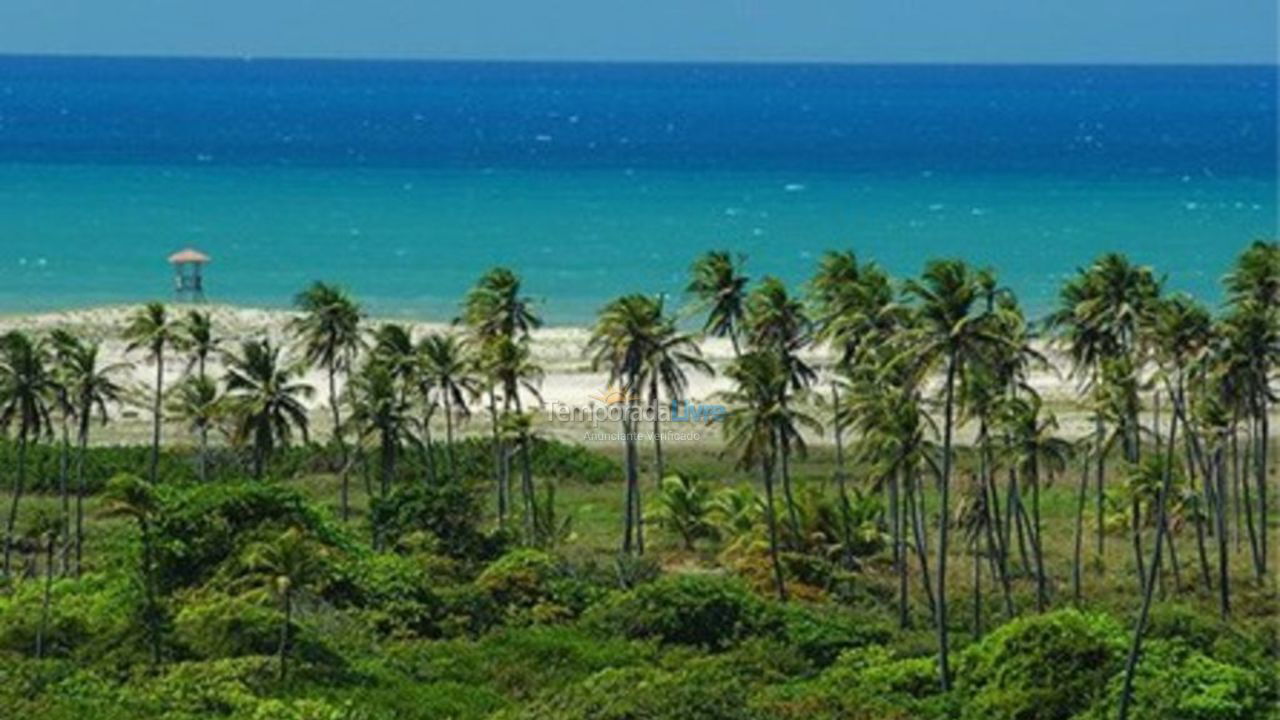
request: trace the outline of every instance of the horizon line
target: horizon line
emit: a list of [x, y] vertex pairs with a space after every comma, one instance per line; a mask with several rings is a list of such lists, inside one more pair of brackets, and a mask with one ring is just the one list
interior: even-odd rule
[[412, 57], [299, 55], [126, 53], [0, 52], [0, 60], [19, 59], [157, 61], [166, 60], [224, 62], [299, 62], [375, 64], [379, 63], [581, 65], [703, 65], [748, 66], [953, 67], [1133, 67], [1172, 68], [1177, 67], [1270, 68], [1280, 70], [1280, 56], [1274, 62], [1222, 61], [1104, 60], [1089, 61], [943, 60], [858, 60], [785, 58], [763, 59], [670, 59], [525, 57], [521, 58], [481, 57]]

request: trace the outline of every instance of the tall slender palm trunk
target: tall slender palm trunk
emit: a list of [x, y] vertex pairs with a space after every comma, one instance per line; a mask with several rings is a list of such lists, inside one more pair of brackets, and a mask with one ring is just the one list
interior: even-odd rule
[[153, 434], [149, 470], [149, 480], [154, 485], [158, 480], [158, 468], [163, 418], [162, 413], [163, 386], [164, 376], [164, 354], [162, 349], [156, 351], [156, 373], [153, 406]]
[[776, 436], [771, 435], [771, 448], [769, 457], [762, 459], [762, 473], [765, 487], [766, 499], [766, 514], [769, 536], [770, 553], [776, 587], [780, 602], [787, 602], [788, 598], [782, 566], [779, 553], [779, 542], [774, 487], [774, 458], [777, 454], [777, 447]]
[[957, 370], [957, 358], [953, 349], [948, 356], [945, 394], [943, 450], [941, 488], [941, 505], [939, 531], [937, 602], [937, 627], [939, 646], [939, 671], [941, 687], [944, 692], [950, 690], [951, 684], [949, 657], [949, 635], [946, 588], [948, 547], [950, 516], [950, 487], [952, 460], [952, 440], [954, 405], [954, 389]]
[[12, 554], [18, 509], [22, 498], [25, 484], [27, 451], [28, 447], [28, 430], [24, 425], [19, 432], [18, 462], [10, 508], [6, 524], [4, 555], [4, 576], [10, 579], [12, 566]]
[[86, 406], [82, 413], [78, 437], [78, 451], [77, 456], [74, 542], [74, 576], [79, 577], [82, 571], [84, 528], [84, 499], [87, 493], [86, 480], [87, 447], [89, 438], [90, 426], [90, 409]]
[[1072, 578], [1073, 603], [1079, 606], [1082, 600], [1082, 565], [1084, 525], [1084, 518], [1089, 480], [1090, 461], [1087, 454], [1082, 461], [1081, 478], [1077, 498], [1077, 503], [1074, 530], [1074, 538]]
[[43, 590], [41, 614], [37, 632], [35, 654], [37, 659], [43, 658], [45, 653], [45, 641], [49, 620], [51, 605], [51, 590], [53, 583], [53, 575], [54, 555], [56, 534], [50, 534], [46, 541], [45, 574], [45, 580]]
[[[334, 362], [329, 362], [327, 369], [328, 391], [333, 425], [332, 436], [338, 447], [339, 453], [339, 466], [341, 487], [340, 494], [341, 517], [344, 522], [349, 520], [350, 513], [349, 460], [349, 453], [342, 428], [336, 381], [336, 368]], [[203, 359], [202, 361], [202, 375], [203, 373]], [[201, 442], [206, 442], [204, 437]]]
[[655, 488], [659, 488], [665, 475], [664, 461], [659, 414], [660, 407], [659, 402], [659, 389], [656, 372], [650, 382], [650, 395], [651, 409], [653, 413], [652, 423], [653, 429], [655, 457]]
[[497, 512], [500, 527], [505, 527], [509, 508], [509, 489], [504, 471], [505, 464], [502, 458], [504, 453], [499, 424], [499, 419], [494, 387], [490, 386], [488, 393], [488, 403], [491, 420], [491, 428], [493, 440], [493, 473], [497, 496]]
[[1133, 683], [1141, 653], [1142, 640], [1147, 626], [1156, 584], [1160, 571], [1163, 546], [1167, 529], [1167, 506], [1172, 480], [1173, 443], [1177, 429], [1177, 418], [1175, 414], [1170, 423], [1170, 455], [1164, 469], [1164, 474], [1157, 500], [1157, 510], [1158, 516], [1151, 569], [1144, 579], [1142, 606], [1139, 613], [1125, 666], [1123, 683], [1118, 712], [1119, 720], [1127, 720], [1133, 693]]

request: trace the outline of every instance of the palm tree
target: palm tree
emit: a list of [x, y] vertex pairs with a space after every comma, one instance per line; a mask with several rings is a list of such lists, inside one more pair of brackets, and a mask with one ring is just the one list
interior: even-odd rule
[[741, 354], [740, 335], [745, 313], [746, 288], [749, 280], [740, 270], [746, 259], [741, 255], [734, 255], [727, 251], [708, 251], [694, 262], [691, 268], [692, 277], [686, 289], [707, 312], [707, 318], [704, 325], [704, 332], [715, 337], [729, 337], [736, 357]]
[[1267, 486], [1269, 436], [1269, 404], [1275, 400], [1269, 381], [1276, 367], [1280, 365], [1280, 243], [1254, 242], [1240, 255], [1234, 269], [1225, 279], [1235, 321], [1233, 329], [1239, 336], [1239, 345], [1247, 359], [1252, 374], [1250, 408], [1255, 429], [1255, 472], [1258, 494], [1260, 532], [1257, 568], [1260, 576], [1268, 566], [1268, 538], [1269, 534]]
[[679, 330], [674, 319], [664, 312], [661, 297], [658, 301], [657, 317], [650, 341], [649, 351], [643, 361], [643, 367], [639, 381], [642, 386], [647, 386], [653, 426], [656, 467], [656, 481], [661, 484], [666, 474], [661, 442], [660, 415], [661, 396], [665, 395], [673, 409], [680, 403], [685, 401], [688, 388], [687, 370], [691, 369], [713, 376], [714, 371], [710, 364], [704, 360], [696, 338]]
[[0, 338], [0, 425], [7, 434], [16, 424], [18, 439], [18, 456], [16, 477], [6, 526], [4, 560], [4, 575], [10, 578], [12, 553], [17, 516], [25, 485], [27, 470], [27, 456], [29, 443], [52, 434], [51, 406], [56, 389], [55, 379], [48, 370], [49, 354], [45, 344], [17, 331], [11, 331]]
[[74, 538], [75, 574], [80, 575], [83, 556], [83, 542], [84, 498], [87, 492], [86, 483], [87, 450], [93, 418], [97, 416], [101, 425], [105, 425], [109, 420], [108, 405], [118, 405], [124, 400], [125, 388], [114, 378], [132, 367], [127, 363], [102, 364], [100, 343], [79, 341], [65, 357], [65, 368], [62, 381], [75, 408], [74, 413], [78, 420], [77, 444], [75, 522]]
[[752, 349], [776, 355], [784, 370], [786, 381], [779, 389], [778, 413], [789, 420], [777, 424], [781, 478], [793, 537], [799, 537], [800, 530], [790, 471], [790, 461], [793, 451], [803, 454], [804, 444], [799, 432], [799, 425], [817, 425], [807, 418], [795, 413], [792, 408], [793, 396], [808, 389], [816, 379], [816, 372], [798, 355], [812, 340], [812, 325], [802, 303], [789, 294], [784, 284], [776, 278], [766, 276], [747, 298], [747, 328]]
[[41, 512], [34, 517], [28, 532], [36, 548], [43, 547], [45, 556], [45, 573], [40, 620], [38, 626], [35, 645], [35, 655], [37, 659], [43, 658], [45, 654], [45, 642], [51, 609], [51, 595], [54, 573], [54, 557], [58, 539], [65, 527], [65, 519], [57, 514]]
[[[56, 329], [50, 334], [49, 343], [52, 349], [51, 359], [52, 363], [51, 373], [54, 379], [54, 406], [58, 413], [60, 429], [59, 458], [59, 490], [64, 528], [61, 534], [63, 538], [70, 538], [71, 512], [69, 487], [71, 444], [71, 425], [75, 420], [77, 407], [69, 391], [69, 381], [70, 365], [81, 344], [78, 338], [63, 329]], [[69, 569], [68, 546], [64, 550], [62, 560], [64, 573]]]
[[1002, 406], [1000, 416], [1006, 428], [1009, 444], [1006, 449], [1007, 461], [1027, 478], [1031, 486], [1032, 502], [1031, 538], [1036, 570], [1037, 588], [1037, 610], [1043, 612], [1048, 602], [1041, 517], [1041, 480], [1064, 471], [1071, 452], [1070, 442], [1054, 436], [1059, 426], [1053, 414], [1043, 410], [1039, 397], [1035, 394], [1008, 400]]
[[160, 508], [154, 485], [133, 475], [117, 475], [109, 482], [104, 495], [106, 502], [104, 512], [106, 516], [132, 519], [139, 528], [141, 544], [141, 575], [145, 592], [145, 619], [151, 652], [151, 665], [158, 666], [161, 660], [161, 621], [155, 562], [155, 540], [151, 532]]
[[165, 351], [178, 346], [179, 330], [169, 317], [165, 306], [158, 302], [150, 302], [132, 315], [124, 331], [124, 338], [128, 341], [127, 352], [145, 350], [150, 361], [156, 364], [155, 384], [153, 391], [153, 436], [148, 478], [153, 485], [157, 482], [162, 422], [162, 401], [164, 390], [164, 373]]
[[[852, 368], [844, 388], [848, 401], [843, 407], [839, 422], [857, 432], [856, 458], [868, 468], [871, 476], [887, 486], [893, 563], [899, 579], [898, 596], [899, 626], [905, 629], [909, 624], [907, 547], [914, 547], [921, 569], [921, 579], [931, 608], [937, 608], [930, 575], [923, 524], [919, 520], [917, 497], [918, 477], [922, 471], [933, 470], [933, 439], [937, 434], [936, 424], [924, 409], [920, 389], [902, 363], [892, 363], [891, 358], [897, 351], [891, 346], [868, 347], [861, 361]], [[909, 543], [906, 538], [909, 523], [915, 541]]]
[[349, 372], [354, 359], [363, 347], [361, 328], [363, 313], [354, 299], [340, 287], [317, 281], [295, 297], [295, 306], [304, 314], [290, 323], [290, 330], [302, 345], [305, 361], [323, 367], [328, 377], [328, 397], [333, 424], [331, 433], [332, 439], [338, 446], [341, 465], [341, 510], [344, 521], [349, 517], [349, 459], [342, 428], [338, 386], [338, 375]]
[[922, 373], [941, 364], [944, 369], [943, 402], [943, 437], [940, 499], [941, 503], [939, 536], [936, 623], [939, 640], [939, 668], [942, 689], [950, 690], [946, 572], [948, 545], [948, 527], [951, 514], [949, 493], [953, 460], [952, 441], [955, 418], [956, 386], [966, 364], [980, 357], [989, 347], [1004, 344], [1004, 339], [990, 328], [989, 315], [979, 312], [980, 286], [975, 272], [963, 262], [950, 260], [928, 262], [919, 281], [908, 281], [905, 292], [916, 300], [914, 324], [906, 331], [912, 340], [908, 351], [915, 360], [916, 370]]
[[235, 435], [238, 439], [251, 441], [253, 446], [253, 470], [255, 478], [261, 479], [267, 463], [277, 444], [288, 445], [296, 430], [306, 443], [308, 435], [308, 414], [304, 402], [314, 395], [314, 387], [299, 380], [304, 374], [304, 367], [291, 361], [282, 353], [282, 349], [266, 339], [243, 341], [239, 353], [228, 355], [225, 381], [229, 406], [236, 423]]
[[179, 323], [176, 346], [188, 354], [186, 372], [190, 373], [194, 370], [199, 377], [205, 377], [208, 359], [217, 353], [222, 343], [214, 329], [211, 314], [206, 311], [192, 309]]
[[633, 546], [642, 554], [644, 547], [640, 490], [638, 483], [637, 425], [639, 420], [639, 387], [646, 368], [646, 361], [654, 354], [655, 336], [663, 323], [660, 301], [646, 295], [634, 294], [615, 299], [602, 308], [586, 348], [591, 357], [592, 370], [607, 369], [610, 385], [619, 388], [622, 396], [620, 417], [625, 450], [626, 490], [623, 553], [631, 553]]
[[346, 393], [349, 410], [348, 422], [356, 428], [356, 436], [362, 439], [372, 434], [378, 435], [380, 469], [380, 491], [383, 498], [388, 495], [394, 478], [400, 447], [413, 439], [413, 422], [410, 404], [397, 381], [392, 369], [375, 355], [366, 361], [348, 385]]
[[688, 477], [672, 475], [662, 479], [657, 500], [658, 507], [654, 515], [659, 524], [679, 535], [686, 550], [692, 552], [698, 539], [712, 535], [714, 530], [710, 517], [712, 509], [710, 492], [705, 484]]
[[788, 382], [787, 370], [776, 355], [753, 350], [740, 356], [725, 371], [734, 384], [734, 388], [719, 395], [731, 407], [724, 420], [726, 445], [737, 453], [737, 466], [743, 469], [760, 468], [765, 489], [765, 514], [769, 536], [769, 550], [779, 599], [785, 602], [788, 598], [779, 550], [776, 504], [774, 498], [774, 476], [779, 450], [775, 415], [779, 410], [779, 399]]
[[175, 395], [170, 398], [167, 409], [171, 417], [186, 424], [196, 436], [198, 445], [198, 473], [201, 484], [207, 481], [209, 431], [223, 415], [224, 401], [215, 382], [205, 375], [195, 375], [186, 379], [177, 386]]
[[282, 682], [286, 677], [296, 596], [322, 585], [328, 575], [327, 550], [296, 527], [291, 527], [272, 539], [255, 543], [244, 550], [243, 565], [247, 574], [243, 581], [253, 584], [259, 592], [272, 596], [280, 603], [282, 618], [278, 648], [278, 677]]
[[467, 351], [467, 347], [457, 336], [436, 333], [427, 336], [417, 345], [423, 366], [422, 380], [424, 397], [429, 397], [432, 391], [442, 399], [446, 426], [446, 451], [451, 475], [456, 474], [454, 451], [454, 414], [464, 418], [470, 415], [469, 403], [479, 396], [480, 390], [480, 381], [473, 373], [475, 364]]
[[[486, 381], [494, 444], [494, 480], [497, 487], [499, 523], [505, 525], [509, 495], [509, 458], [502, 437], [497, 394], [503, 392], [502, 412], [522, 412], [519, 390], [524, 387], [535, 391], [541, 376], [541, 370], [531, 361], [528, 346], [531, 331], [541, 326], [541, 319], [533, 307], [533, 301], [522, 294], [521, 279], [508, 268], [496, 267], [486, 272], [468, 292], [464, 300], [461, 316], [454, 321], [468, 327], [470, 343], [474, 346], [481, 372]], [[525, 515], [526, 533], [531, 531], [533, 516], [530, 461], [527, 451], [522, 453], [528, 485], [525, 495]]]

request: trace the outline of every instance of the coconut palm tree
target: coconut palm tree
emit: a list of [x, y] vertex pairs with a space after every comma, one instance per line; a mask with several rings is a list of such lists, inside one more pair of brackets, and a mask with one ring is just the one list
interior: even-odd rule
[[383, 498], [388, 497], [394, 477], [400, 449], [404, 444], [413, 442], [415, 425], [411, 405], [393, 371], [379, 356], [375, 355], [365, 362], [349, 383], [346, 390], [346, 401], [349, 408], [348, 422], [356, 429], [356, 436], [362, 440], [371, 435], [376, 435], [378, 440], [380, 471], [380, 491]]
[[1064, 471], [1071, 453], [1070, 442], [1054, 436], [1059, 428], [1054, 414], [1043, 409], [1039, 396], [1033, 394], [1004, 401], [999, 412], [1001, 423], [1006, 430], [1008, 444], [1005, 450], [1006, 461], [1028, 479], [1032, 493], [1031, 536], [1037, 584], [1037, 610], [1043, 612], [1048, 602], [1041, 515], [1041, 486], [1043, 481]]
[[141, 544], [140, 573], [144, 585], [145, 607], [144, 614], [151, 654], [151, 663], [154, 668], [161, 662], [161, 612], [159, 601], [155, 562], [155, 541], [153, 529], [160, 507], [154, 485], [133, 475], [123, 474], [115, 477], [109, 482], [104, 495], [105, 500], [104, 515], [108, 517], [120, 517], [133, 520], [138, 526]]
[[51, 609], [52, 591], [55, 561], [55, 553], [59, 538], [65, 530], [65, 519], [57, 513], [41, 511], [34, 514], [27, 531], [27, 535], [33, 547], [44, 552], [44, 579], [40, 619], [38, 624], [35, 645], [35, 657], [39, 659], [45, 656], [46, 639]]
[[659, 410], [664, 394], [673, 409], [685, 400], [688, 388], [688, 370], [694, 370], [710, 376], [714, 374], [712, 366], [704, 359], [695, 337], [678, 329], [674, 318], [665, 313], [663, 308], [664, 302], [659, 297], [656, 321], [651, 334], [649, 351], [644, 359], [641, 374], [637, 381], [647, 389], [650, 407], [653, 414], [652, 421], [654, 437], [656, 483], [661, 484], [665, 476], [665, 466], [662, 448]]
[[176, 392], [169, 398], [167, 409], [170, 417], [187, 425], [196, 437], [198, 450], [198, 475], [202, 483], [207, 482], [209, 432], [223, 416], [225, 409], [225, 403], [217, 385], [211, 378], [203, 375], [195, 375], [185, 379], [175, 388]]
[[[502, 436], [497, 396], [502, 393], [502, 412], [522, 412], [519, 392], [522, 387], [536, 391], [542, 372], [530, 359], [528, 344], [531, 331], [542, 325], [531, 299], [523, 295], [521, 279], [508, 268], [496, 267], [486, 272], [466, 294], [460, 317], [454, 321], [466, 326], [486, 388], [493, 435], [493, 470], [498, 499], [499, 524], [505, 525], [509, 498], [509, 458]], [[525, 494], [525, 522], [527, 533], [532, 523], [532, 496]], [[530, 462], [527, 452], [522, 454], [526, 468]]]
[[304, 403], [314, 395], [314, 388], [301, 380], [305, 370], [303, 365], [294, 362], [283, 353], [282, 349], [266, 339], [243, 341], [238, 353], [228, 354], [226, 384], [228, 408], [235, 422], [234, 437], [251, 442], [253, 447], [253, 470], [255, 478], [261, 479], [268, 461], [277, 445], [288, 445], [297, 431], [306, 443], [308, 436], [308, 413]]
[[967, 364], [976, 360], [991, 347], [1006, 344], [1006, 340], [991, 328], [990, 317], [979, 304], [981, 286], [975, 272], [962, 261], [940, 260], [928, 263], [920, 279], [906, 282], [906, 294], [916, 302], [913, 323], [906, 331], [910, 340], [908, 352], [913, 359], [916, 371], [923, 374], [941, 365], [944, 375], [942, 461], [940, 484], [940, 514], [937, 595], [937, 627], [939, 642], [939, 670], [942, 688], [949, 691], [950, 683], [946, 573], [948, 546], [948, 525], [951, 517], [950, 488], [953, 461], [952, 442], [956, 417], [955, 406], [957, 383]]
[[[842, 407], [840, 422], [858, 434], [853, 457], [888, 489], [888, 509], [894, 568], [898, 576], [898, 614], [900, 627], [906, 628], [910, 623], [908, 596], [908, 548], [914, 546], [921, 569], [920, 575], [930, 607], [936, 609], [936, 599], [930, 575], [924, 524], [920, 522], [919, 474], [935, 470], [933, 458], [937, 427], [924, 408], [920, 389], [902, 363], [893, 363], [891, 359], [898, 352], [891, 346], [868, 347], [845, 381], [843, 392], [849, 401]], [[908, 525], [914, 541], [907, 541]]]
[[153, 390], [153, 436], [148, 478], [153, 485], [157, 480], [162, 424], [162, 400], [164, 392], [165, 351], [178, 347], [179, 329], [169, 316], [165, 306], [158, 302], [150, 302], [131, 316], [124, 331], [124, 337], [128, 343], [127, 352], [144, 350], [149, 361], [156, 365], [155, 384]]
[[780, 415], [799, 421], [780, 423], [778, 428], [786, 431], [778, 436], [781, 479], [793, 538], [800, 536], [800, 529], [797, 509], [791, 480], [790, 463], [793, 452], [804, 453], [804, 443], [798, 432], [801, 425], [811, 424], [792, 411], [795, 394], [806, 392], [817, 379], [816, 372], [799, 354], [812, 340], [813, 327], [802, 303], [791, 295], [780, 280], [767, 275], [747, 298], [746, 326], [752, 350], [774, 354], [784, 369], [787, 382], [779, 388], [778, 411]]
[[691, 267], [691, 279], [686, 290], [707, 313], [707, 318], [704, 324], [704, 332], [715, 337], [729, 337], [736, 356], [741, 354], [740, 333], [744, 321], [746, 290], [749, 280], [741, 271], [746, 256], [732, 254], [727, 251], [718, 250], [707, 252], [696, 260]]
[[1227, 324], [1237, 347], [1247, 359], [1252, 377], [1249, 383], [1251, 391], [1250, 406], [1256, 437], [1254, 441], [1255, 475], [1257, 485], [1260, 529], [1256, 567], [1260, 576], [1268, 567], [1268, 541], [1269, 532], [1267, 486], [1270, 404], [1275, 401], [1269, 380], [1280, 363], [1280, 243], [1254, 242], [1241, 254], [1226, 281], [1234, 321]]
[[192, 309], [179, 321], [176, 346], [188, 354], [186, 370], [188, 374], [194, 371], [200, 377], [207, 376], [207, 365], [209, 358], [218, 353], [222, 343], [214, 328], [211, 314], [207, 311]]
[[780, 409], [779, 399], [788, 383], [787, 369], [776, 355], [753, 350], [738, 357], [727, 369], [725, 374], [733, 383], [733, 388], [719, 395], [730, 407], [724, 421], [725, 444], [737, 454], [737, 466], [745, 470], [756, 467], [760, 469], [765, 489], [765, 515], [769, 537], [769, 548], [778, 598], [785, 602], [788, 597], [779, 551], [779, 538], [774, 486], [775, 472], [779, 451], [776, 415]]
[[100, 343], [78, 341], [65, 356], [65, 369], [61, 380], [75, 408], [74, 412], [79, 424], [77, 431], [76, 488], [74, 542], [74, 572], [78, 576], [81, 570], [83, 553], [84, 498], [87, 492], [86, 483], [87, 450], [93, 419], [96, 415], [100, 424], [105, 425], [109, 419], [108, 406], [122, 404], [126, 390], [116, 377], [132, 368], [128, 363], [102, 363]]
[[49, 368], [49, 354], [46, 344], [18, 331], [12, 331], [0, 337], [0, 425], [7, 434], [16, 427], [18, 442], [17, 469], [5, 531], [4, 576], [11, 577], [11, 561], [18, 511], [26, 483], [28, 447], [30, 443], [52, 434], [51, 410], [57, 386]]
[[480, 395], [480, 379], [474, 374], [475, 364], [468, 351], [467, 345], [457, 336], [435, 333], [424, 337], [417, 345], [422, 364], [421, 380], [424, 399], [433, 394], [440, 398], [443, 406], [446, 426], [446, 454], [451, 475], [456, 474], [456, 466], [454, 454], [454, 416], [465, 418], [470, 416], [469, 404]]
[[[70, 538], [71, 513], [69, 485], [71, 448], [71, 427], [75, 420], [77, 407], [69, 391], [69, 377], [71, 360], [80, 348], [80, 339], [63, 329], [56, 329], [48, 336], [51, 350], [51, 373], [54, 379], [54, 407], [58, 415], [60, 432], [58, 484], [64, 528], [61, 537]], [[65, 546], [62, 556], [63, 572], [69, 571], [69, 558], [67, 554], [71, 547]]]
[[282, 618], [277, 652], [278, 660], [278, 678], [282, 681], [286, 678], [296, 600], [298, 596], [320, 587], [328, 576], [327, 549], [296, 527], [291, 527], [276, 537], [250, 545], [244, 552], [242, 563], [245, 573], [240, 582], [252, 585], [256, 592], [274, 598], [279, 604]]
[[349, 488], [350, 459], [344, 435], [339, 398], [338, 377], [349, 375], [353, 363], [364, 346], [361, 324], [364, 316], [359, 304], [341, 287], [317, 281], [294, 297], [294, 304], [303, 314], [290, 322], [289, 329], [302, 347], [305, 360], [311, 365], [323, 367], [327, 375], [328, 397], [332, 422], [331, 439], [338, 447], [341, 479], [341, 513], [344, 521], [349, 518]]
[[638, 458], [636, 436], [640, 412], [640, 382], [645, 373], [647, 360], [653, 355], [656, 342], [655, 336], [662, 328], [661, 302], [650, 296], [635, 294], [614, 299], [602, 308], [586, 347], [594, 370], [607, 369], [610, 386], [619, 388], [621, 395], [621, 422], [625, 453], [626, 489], [623, 553], [631, 553], [633, 547], [642, 554], [644, 547], [640, 490], [638, 482]]

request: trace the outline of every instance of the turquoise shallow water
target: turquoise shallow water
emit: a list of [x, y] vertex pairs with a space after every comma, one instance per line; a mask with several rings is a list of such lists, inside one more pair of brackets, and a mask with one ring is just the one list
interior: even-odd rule
[[1168, 274], [1170, 286], [1213, 300], [1218, 280], [1245, 241], [1276, 234], [1275, 184], [1259, 179], [1097, 180], [1018, 176], [965, 177], [826, 174], [787, 172], [678, 173], [651, 171], [419, 171], [388, 169], [181, 168], [154, 166], [0, 166], [0, 210], [6, 238], [0, 251], [0, 309], [46, 309], [165, 296], [169, 286], [166, 253], [191, 244], [214, 256], [207, 278], [210, 299], [270, 306], [286, 304], [292, 291], [317, 277], [344, 282], [380, 314], [444, 318], [479, 271], [499, 262], [520, 269], [551, 320], [563, 323], [585, 322], [603, 299], [628, 291], [679, 293], [690, 258], [708, 247], [730, 247], [747, 254], [751, 272], [802, 281], [823, 249], [849, 247], [899, 273], [915, 272], [926, 257], [957, 256], [995, 267], [1031, 308], [1046, 308], [1063, 276], [1104, 249], [1122, 250]]
[[0, 313], [166, 298], [170, 285], [166, 254], [192, 244], [214, 256], [207, 280], [210, 300], [269, 306], [286, 306], [294, 292], [317, 277], [348, 285], [377, 314], [448, 319], [465, 288], [487, 267], [501, 263], [520, 270], [551, 323], [585, 323], [603, 301], [626, 291], [679, 293], [689, 262], [702, 250], [722, 246], [746, 253], [750, 272], [802, 281], [825, 248], [851, 248], [901, 274], [917, 272], [927, 257], [956, 256], [994, 267], [1034, 312], [1048, 308], [1063, 277], [1104, 250], [1121, 250], [1167, 274], [1169, 286], [1215, 301], [1218, 280], [1247, 241], [1277, 235], [1275, 68], [1052, 68], [769, 66], [642, 66], [0, 59]]

